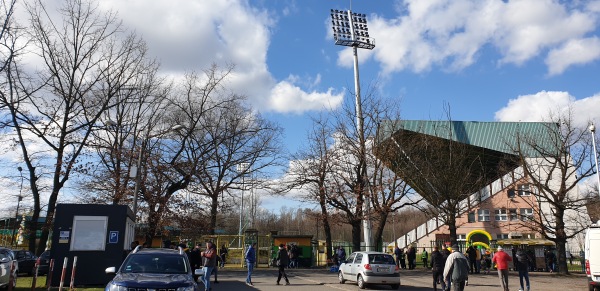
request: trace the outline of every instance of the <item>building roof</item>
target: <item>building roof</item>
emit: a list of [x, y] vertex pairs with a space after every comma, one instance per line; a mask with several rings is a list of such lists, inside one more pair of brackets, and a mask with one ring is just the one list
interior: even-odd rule
[[[537, 145], [543, 144], [545, 149], [551, 148], [555, 145], [552, 141], [552, 133], [556, 131], [558, 124], [545, 122], [489, 122], [467, 121], [436, 121], [414, 120], [389, 120], [381, 123], [378, 135], [378, 140], [381, 141], [391, 137], [399, 131], [402, 130], [439, 137], [474, 146], [509, 154], [515, 154], [516, 141], [518, 136], [522, 138], [537, 138]], [[535, 157], [539, 155], [539, 151], [536, 151], [530, 148], [526, 148], [521, 150], [529, 157]], [[521, 143], [522, 147], [529, 143]]]

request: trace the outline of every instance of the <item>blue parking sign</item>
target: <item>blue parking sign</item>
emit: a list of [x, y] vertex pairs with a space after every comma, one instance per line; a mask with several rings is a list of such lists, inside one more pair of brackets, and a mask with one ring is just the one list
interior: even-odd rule
[[118, 231], [110, 231], [109, 236], [109, 243], [118, 243], [118, 239], [119, 233]]

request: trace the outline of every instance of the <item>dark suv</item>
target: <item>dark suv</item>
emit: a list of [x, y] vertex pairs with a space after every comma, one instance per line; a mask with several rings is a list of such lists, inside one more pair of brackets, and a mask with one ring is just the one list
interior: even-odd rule
[[19, 268], [19, 272], [24, 273], [28, 273], [26, 274], [31, 275], [34, 273], [35, 269], [35, 265], [37, 260], [37, 256], [29, 251], [25, 250], [13, 250], [14, 253], [18, 262]]
[[172, 291], [198, 291], [198, 287], [193, 277], [194, 272], [191, 268], [188, 258], [184, 251], [180, 248], [179, 250], [138, 247], [128, 255], [118, 270], [114, 267], [107, 268], [105, 272], [108, 274], [115, 274], [115, 277], [106, 286], [105, 291], [126, 291], [130, 290], [143, 291], [157, 290]]

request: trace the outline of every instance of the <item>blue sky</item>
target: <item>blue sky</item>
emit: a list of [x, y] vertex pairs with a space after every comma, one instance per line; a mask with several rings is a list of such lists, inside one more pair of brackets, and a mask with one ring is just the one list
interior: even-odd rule
[[383, 1], [284, 0], [254, 1], [174, 1], [134, 1], [105, 0], [100, 2], [103, 9], [114, 9], [124, 19], [125, 25], [143, 35], [149, 45], [150, 53], [160, 59], [165, 74], [177, 75], [187, 70], [199, 70], [214, 62], [221, 64], [231, 63], [236, 65], [235, 77], [231, 82], [231, 88], [249, 97], [256, 109], [285, 128], [287, 147], [292, 152], [302, 145], [310, 115], [339, 105], [342, 98], [349, 98], [347, 87], [353, 88], [354, 80], [350, 48], [334, 45], [330, 25], [330, 8], [367, 14], [371, 35], [377, 41], [373, 51], [359, 50], [360, 71], [362, 87], [377, 81], [379, 96], [398, 99], [402, 108], [402, 117], [406, 119], [435, 119], [444, 117], [444, 102], [450, 105], [453, 119], [482, 121], [539, 120], [547, 116], [548, 111], [587, 101], [585, 106], [580, 106], [582, 122], [597, 118], [596, 109], [600, 108], [598, 77], [600, 53], [599, 25], [600, 5], [598, 1], [565, 1], [529, 0], [511, 1], [489, 0]]
[[255, 109], [284, 127], [286, 147], [292, 153], [302, 145], [310, 123], [309, 116], [339, 106], [344, 98], [349, 98], [347, 87], [353, 89], [354, 81], [351, 49], [334, 44], [330, 24], [330, 8], [367, 14], [370, 35], [376, 39], [376, 46], [372, 51], [359, 50], [360, 74], [363, 88], [374, 82], [379, 83], [377, 95], [396, 100], [401, 104], [403, 119], [444, 119], [444, 104], [449, 103], [453, 120], [481, 121], [540, 121], [548, 116], [549, 111], [564, 110], [570, 103], [580, 124], [599, 120], [600, 98], [600, 1], [503, 0], [414, 0], [408, 1], [368, 0], [246, 0], [100, 0], [100, 9], [116, 11], [126, 27], [141, 35], [147, 41], [150, 55], [155, 57], [162, 63], [162, 74], [177, 78], [189, 71], [207, 69], [211, 63], [236, 65], [234, 73], [228, 85], [235, 92], [246, 95]]

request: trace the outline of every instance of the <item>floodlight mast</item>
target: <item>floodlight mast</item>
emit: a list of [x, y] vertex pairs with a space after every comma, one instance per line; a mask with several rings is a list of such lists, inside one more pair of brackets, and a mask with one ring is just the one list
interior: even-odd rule
[[[353, 48], [355, 86], [355, 98], [357, 130], [360, 146], [359, 160], [361, 172], [361, 175], [366, 176], [366, 154], [364, 130], [361, 102], [357, 48], [372, 49], [375, 47], [375, 40], [369, 36], [366, 17], [365, 14], [354, 13], [350, 10], [346, 11], [331, 9], [331, 17], [334, 40], [336, 45], [348, 46]], [[367, 214], [363, 220], [363, 233], [365, 241], [365, 246], [367, 251], [373, 249], [372, 243], [371, 224]], [[368, 213], [370, 206], [370, 201], [367, 196], [364, 209], [365, 213]], [[359, 191], [365, 191], [364, 188]]]

